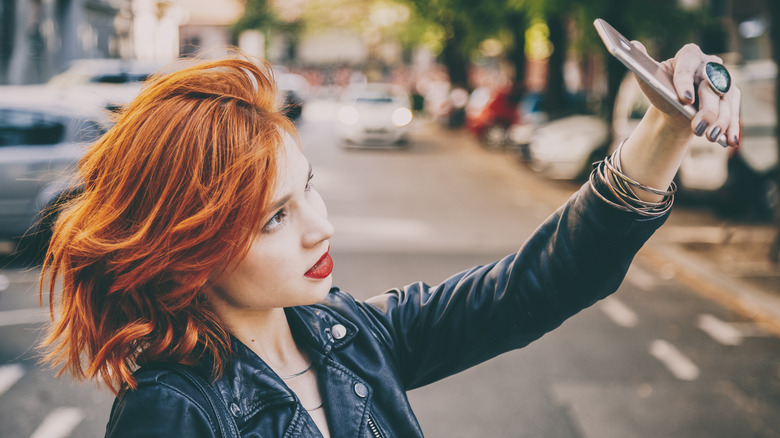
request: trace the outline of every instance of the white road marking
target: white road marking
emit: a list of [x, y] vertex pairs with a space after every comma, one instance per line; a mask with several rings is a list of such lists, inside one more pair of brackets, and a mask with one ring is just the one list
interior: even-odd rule
[[4, 311], [0, 311], [0, 327], [43, 322], [50, 320], [48, 310], [40, 308], [26, 308], [28, 309], [23, 309]]
[[706, 314], [700, 314], [697, 321], [697, 326], [711, 337], [722, 345], [731, 346], [739, 345], [742, 341], [743, 333], [733, 325], [719, 319], [712, 315]]
[[691, 381], [697, 379], [700, 374], [699, 368], [688, 358], [669, 342], [662, 340], [654, 340], [650, 346], [650, 353], [667, 367], [674, 376], [681, 380]]
[[626, 280], [639, 289], [646, 291], [650, 291], [656, 288], [658, 283], [656, 277], [647, 271], [639, 267], [635, 264], [632, 264], [626, 276]]
[[632, 327], [636, 326], [638, 322], [638, 318], [637, 314], [616, 297], [612, 296], [606, 298], [600, 302], [600, 309], [616, 324], [623, 327]]
[[16, 383], [20, 378], [24, 376], [25, 372], [24, 367], [20, 364], [8, 364], [0, 366], [0, 396], [4, 393]]
[[7, 289], [10, 285], [10, 280], [6, 275], [2, 274], [0, 274], [0, 291], [3, 291]]
[[71, 433], [85, 417], [83, 410], [78, 408], [70, 407], [61, 407], [52, 411], [44, 420], [33, 433], [29, 438], [64, 438], [70, 436]]
[[712, 315], [707, 314], [703, 314], [698, 317], [697, 325], [699, 328], [723, 345], [739, 345], [745, 337], [767, 337], [772, 335], [768, 331], [755, 322], [725, 322]]

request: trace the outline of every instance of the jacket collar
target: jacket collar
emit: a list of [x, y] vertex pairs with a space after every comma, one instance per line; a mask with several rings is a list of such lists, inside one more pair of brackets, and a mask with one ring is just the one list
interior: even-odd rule
[[325, 355], [334, 350], [342, 349], [352, 341], [358, 332], [357, 326], [342, 315], [327, 306], [329, 298], [336, 291], [332, 291], [323, 303], [309, 306], [302, 306], [285, 309], [289, 323], [297, 342], [302, 342], [305, 346]]
[[[266, 408], [283, 404], [294, 404], [297, 398], [277, 374], [255, 353], [236, 338], [231, 337], [232, 359], [225, 369], [221, 378], [217, 381], [216, 386], [227, 405], [240, 424], [249, 417]], [[312, 353], [310, 358], [320, 365], [332, 351], [342, 349], [352, 341], [357, 333], [357, 326], [324, 304], [286, 308], [285, 311], [295, 339], [302, 347], [309, 348]]]

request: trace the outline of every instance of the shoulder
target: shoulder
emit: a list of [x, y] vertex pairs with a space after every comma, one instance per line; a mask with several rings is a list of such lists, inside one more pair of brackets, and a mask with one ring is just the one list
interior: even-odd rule
[[167, 437], [171, 436], [212, 437], [215, 427], [204, 406], [208, 406], [207, 400], [183, 377], [167, 370], [141, 370], [135, 374], [138, 384], [136, 389], [126, 389], [116, 397], [107, 428], [106, 437], [118, 438], [131, 437]]

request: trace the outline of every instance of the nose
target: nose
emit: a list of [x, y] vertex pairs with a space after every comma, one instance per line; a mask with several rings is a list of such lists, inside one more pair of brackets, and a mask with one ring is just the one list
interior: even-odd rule
[[327, 217], [327, 209], [321, 197], [316, 192], [313, 193], [310, 205], [305, 216], [305, 221], [304, 230], [302, 234], [302, 242], [305, 247], [314, 247], [324, 241], [333, 237], [335, 230], [332, 224]]

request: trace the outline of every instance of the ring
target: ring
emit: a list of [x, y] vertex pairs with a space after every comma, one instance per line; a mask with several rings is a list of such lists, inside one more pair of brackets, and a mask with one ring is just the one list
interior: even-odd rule
[[725, 66], [719, 63], [713, 62], [708, 62], [704, 68], [704, 76], [709, 86], [718, 96], [722, 96], [729, 91], [731, 84], [731, 77]]

